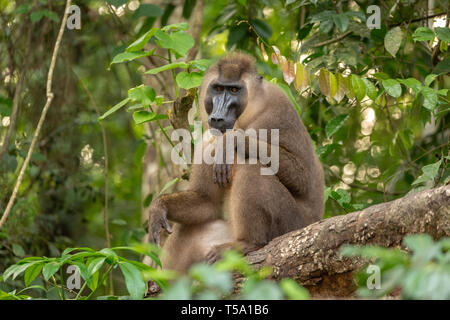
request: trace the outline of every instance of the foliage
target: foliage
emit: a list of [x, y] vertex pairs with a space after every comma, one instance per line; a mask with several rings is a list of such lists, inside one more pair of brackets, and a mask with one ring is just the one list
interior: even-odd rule
[[[6, 281], [10, 278], [15, 279], [23, 274], [25, 287], [19, 291], [15, 289], [9, 292], [0, 290], [0, 300], [11, 300], [34, 299], [35, 295], [25, 295], [25, 291], [43, 290], [46, 298], [52, 298], [52, 291], [56, 290], [59, 300], [85, 300], [95, 298], [101, 300], [142, 299], [148, 291], [147, 280], [153, 280], [163, 291], [159, 299], [266, 299], [280, 299], [285, 298], [297, 300], [309, 299], [309, 292], [291, 279], [283, 279], [279, 285], [273, 281], [265, 280], [271, 273], [270, 268], [263, 268], [257, 271], [252, 268], [240, 253], [233, 251], [224, 252], [224, 258], [213, 266], [202, 263], [192, 266], [187, 276], [181, 277], [174, 272], [167, 270], [156, 269], [137, 261], [125, 259], [116, 253], [121, 250], [128, 250], [149, 256], [157, 264], [162, 267], [158, 257], [159, 249], [152, 246], [137, 245], [133, 247], [125, 247], [107, 248], [97, 251], [90, 248], [67, 248], [59, 258], [29, 257], [23, 259], [8, 268], [2, 275], [2, 280]], [[96, 296], [97, 289], [105, 284], [108, 274], [117, 267], [121, 270], [129, 295], [120, 296], [114, 295]], [[71, 265], [76, 266], [81, 277], [84, 281], [83, 285], [77, 291], [69, 289], [67, 284], [69, 280], [64, 281], [63, 272], [63, 265]], [[237, 294], [233, 292], [233, 273], [244, 277], [241, 293]], [[42, 277], [46, 286], [35, 284], [38, 276]], [[87, 286], [90, 290], [89, 294], [84, 294]], [[168, 281], [173, 279], [174, 283], [168, 286]]]
[[450, 238], [444, 237], [439, 241], [435, 241], [427, 234], [407, 235], [402, 242], [408, 251], [406, 252], [400, 249], [389, 249], [378, 246], [346, 246], [341, 249], [342, 256], [359, 256], [372, 261], [376, 266], [380, 267], [381, 275], [381, 289], [369, 290], [366, 285], [370, 273], [364, 268], [355, 276], [359, 287], [357, 294], [362, 297], [379, 298], [391, 293], [396, 289], [401, 288], [401, 298], [406, 299], [433, 299], [446, 300], [450, 299]]
[[[159, 248], [152, 245], [145, 245], [139, 244], [133, 247], [121, 247], [107, 248], [97, 251], [90, 248], [68, 248], [62, 252], [61, 256], [57, 258], [37, 257], [27, 257], [6, 269], [2, 276], [2, 280], [6, 282], [10, 277], [12, 281], [23, 274], [25, 288], [16, 293], [16, 289], [8, 293], [1, 291], [0, 299], [29, 299], [33, 297], [21, 293], [25, 291], [39, 289], [44, 291], [44, 297], [52, 298], [51, 292], [56, 290], [60, 300], [70, 299], [81, 300], [90, 299], [104, 283], [112, 269], [121, 269], [129, 295], [120, 297], [124, 299], [143, 299], [148, 290], [147, 283], [142, 273], [152, 274], [151, 279], [164, 289], [167, 285], [166, 274], [138, 261], [127, 259], [117, 254], [117, 251], [127, 250], [150, 257], [157, 265], [162, 266], [158, 256]], [[78, 272], [84, 282], [77, 292], [68, 288], [69, 279], [65, 280], [63, 274], [64, 266], [76, 266]], [[38, 276], [42, 277], [43, 285], [33, 284]], [[87, 286], [90, 290], [89, 294], [84, 293]], [[104, 295], [96, 298], [103, 299]], [[59, 278], [57, 281], [58, 274], [59, 270]]]

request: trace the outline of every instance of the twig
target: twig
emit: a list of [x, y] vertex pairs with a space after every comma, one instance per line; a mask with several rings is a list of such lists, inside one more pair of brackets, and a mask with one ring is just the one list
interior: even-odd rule
[[350, 31], [348, 31], [341, 35], [336, 38], [327, 40], [313, 45], [312, 48], [315, 48], [323, 46], [337, 42], [346, 37], [353, 32], [349, 30]]
[[53, 99], [54, 95], [51, 89], [54, 69], [55, 67], [57, 57], [61, 43], [62, 37], [64, 33], [68, 15], [68, 10], [71, 4], [71, 0], [67, 0], [63, 18], [54, 48], [49, 70], [47, 80], [46, 94], [47, 98], [46, 102], [43, 109], [36, 129], [29, 149], [26, 157], [21, 169], [12, 194], [2, 217], [0, 221], [0, 230], [5, 223], [8, 216], [11, 210], [18, 192], [20, 186], [27, 168], [45, 118], [48, 110]]

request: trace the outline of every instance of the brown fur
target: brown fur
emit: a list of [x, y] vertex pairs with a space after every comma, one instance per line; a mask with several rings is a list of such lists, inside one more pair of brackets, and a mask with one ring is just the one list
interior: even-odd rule
[[[209, 83], [218, 77], [232, 81], [243, 79], [248, 91], [248, 103], [234, 125], [234, 129], [279, 129], [279, 172], [272, 176], [264, 176], [260, 174], [261, 164], [233, 164], [231, 184], [224, 189], [213, 183], [213, 166], [205, 164], [193, 165], [189, 190], [162, 196], [150, 206], [149, 227], [161, 224], [161, 217], [165, 211], [169, 220], [176, 223], [174, 234], [170, 236], [165, 246], [167, 255], [164, 261], [164, 267], [184, 271], [194, 262], [206, 260], [212, 262], [218, 259], [223, 249], [236, 246], [245, 253], [264, 245], [275, 237], [300, 228], [319, 220], [323, 213], [323, 173], [321, 165], [314, 152], [309, 134], [289, 100], [280, 88], [270, 83], [263, 81], [256, 71], [253, 58], [242, 54], [233, 54], [220, 61], [205, 74], [200, 97], [202, 121], [207, 126], [207, 115], [202, 104], [205, 98]], [[228, 222], [224, 222], [223, 207], [227, 208]], [[269, 150], [272, 146], [267, 143]]]

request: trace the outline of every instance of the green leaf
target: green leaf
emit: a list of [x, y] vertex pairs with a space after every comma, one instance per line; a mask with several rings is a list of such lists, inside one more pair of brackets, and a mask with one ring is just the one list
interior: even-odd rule
[[341, 33], [345, 32], [348, 28], [349, 23], [349, 19], [347, 15], [345, 14], [337, 14], [333, 16], [333, 19], [334, 23], [338, 29]]
[[298, 284], [295, 280], [287, 278], [281, 280], [280, 285], [281, 288], [287, 297], [292, 300], [308, 300], [310, 297], [308, 290]]
[[162, 15], [164, 11], [162, 8], [156, 5], [147, 3], [141, 3], [138, 9], [134, 12], [133, 17], [135, 18], [144, 17], [142, 16], [149, 17], [158, 17]]
[[59, 22], [59, 18], [57, 14], [55, 12], [45, 9], [41, 10], [39, 10], [32, 13], [31, 12], [30, 19], [33, 23], [39, 21], [45, 16], [51, 20], [56, 21], [54, 22]]
[[104, 119], [121, 108], [129, 102], [130, 98], [126, 98], [114, 106], [106, 112], [100, 117], [97, 119], [100, 121]]
[[384, 40], [384, 45], [387, 51], [394, 57], [395, 57], [401, 45], [403, 37], [403, 33], [400, 27], [395, 27], [387, 32], [387, 33]]
[[25, 286], [27, 286], [27, 288], [40, 273], [44, 265], [43, 263], [37, 263], [35, 264], [34, 264], [25, 271], [24, 280]]
[[423, 106], [427, 109], [431, 111], [433, 111], [435, 108], [437, 104], [438, 96], [437, 98], [437, 93], [434, 89], [427, 87], [423, 87], [421, 92], [424, 97], [424, 101]]
[[422, 85], [421, 82], [414, 78], [410, 78], [406, 79], [397, 79], [397, 81], [409, 88], [415, 93], [413, 94], [418, 94], [421, 90], [422, 89]]
[[199, 60], [194, 60], [189, 62], [190, 67], [195, 68], [201, 71], [206, 71], [210, 66], [212, 62], [210, 59], [197, 59]]
[[430, 180], [434, 180], [438, 173], [440, 167], [442, 163], [442, 159], [440, 159], [440, 160], [432, 164], [427, 165], [423, 167], [422, 166], [422, 170], [423, 174], [417, 178], [413, 183], [412, 181], [412, 186], [421, 183], [426, 182]]
[[331, 143], [317, 148], [316, 151], [317, 156], [322, 160], [326, 158], [330, 153], [338, 147], [338, 144], [332, 143]]
[[126, 48], [126, 52], [132, 52], [139, 51], [144, 48], [147, 43], [150, 39], [150, 38], [154, 36], [157, 31], [159, 31], [159, 29], [157, 28], [152, 28], [131, 44]]
[[424, 81], [425, 85], [426, 86], [430, 86], [431, 83], [435, 80], [438, 75], [434, 74], [430, 74], [426, 76]]
[[387, 93], [393, 97], [396, 98], [400, 97], [402, 93], [401, 85], [400, 84], [397, 80], [393, 79], [382, 80], [382, 84]]
[[187, 90], [191, 88], [197, 87], [201, 85], [203, 78], [202, 74], [201, 74], [197, 72], [193, 72], [189, 73], [184, 71], [179, 73], [176, 77], [176, 81], [179, 87], [180, 87]]
[[173, 63], [167, 64], [160, 67], [159, 67], [146, 71], [145, 74], [156, 74], [160, 72], [177, 68], [181, 68], [185, 69], [189, 67], [189, 64], [188, 64], [184, 62], [175, 62]]
[[436, 34], [439, 39], [444, 41], [448, 43], [450, 43], [450, 28], [444, 27], [437, 27], [433, 30], [435, 30]]
[[351, 77], [351, 82], [354, 93], [357, 100], [359, 102], [363, 99], [366, 94], [366, 88], [363, 80], [358, 76], [354, 74], [352, 74]]
[[319, 72], [319, 76], [318, 78], [319, 88], [321, 91], [325, 96], [330, 97], [330, 73], [327, 69], [323, 68], [321, 68]]
[[168, 116], [164, 114], [158, 114], [154, 112], [142, 111], [137, 111], [133, 113], [133, 118], [136, 124], [141, 124], [146, 122], [160, 120], [169, 118], [168, 117]]
[[369, 80], [365, 78], [362, 79], [365, 85], [366, 89], [366, 94], [371, 100], [375, 101], [378, 95], [377, 89], [376, 88], [374, 84]]
[[12, 249], [15, 256], [19, 257], [23, 257], [25, 256], [25, 252], [22, 246], [18, 244], [14, 243], [13, 245], [12, 243]]
[[167, 289], [162, 297], [162, 299], [167, 300], [187, 300], [191, 299], [191, 289], [192, 285], [190, 281], [189, 280], [185, 278], [181, 278], [176, 281]]
[[258, 19], [252, 19], [251, 21], [250, 19], [250, 24], [256, 32], [258, 36], [259, 36], [267, 40], [271, 37], [273, 32], [272, 29], [268, 23], [262, 20]]
[[296, 66], [296, 73], [295, 80], [294, 84], [296, 89], [300, 91], [308, 87], [309, 83], [309, 75], [306, 69], [301, 63], [297, 63]]
[[142, 299], [147, 291], [147, 285], [140, 271], [133, 264], [126, 262], [119, 262], [119, 266], [124, 276], [127, 289], [130, 295], [134, 299]]
[[151, 50], [146, 52], [137, 51], [139, 52], [124, 52], [120, 53], [114, 57], [110, 65], [131, 61], [140, 58], [153, 55], [155, 48]]
[[140, 102], [142, 105], [147, 106], [155, 102], [156, 94], [153, 88], [149, 86], [141, 85], [139, 86], [128, 90], [128, 98]]
[[435, 35], [433, 31], [430, 28], [426, 27], [420, 27], [416, 29], [412, 36], [414, 41], [429, 41], [434, 39]]
[[216, 270], [213, 266], [201, 263], [202, 264], [197, 264], [192, 267], [189, 272], [193, 279], [198, 280], [207, 286], [211, 288], [219, 288], [222, 294], [228, 294], [232, 292], [233, 286], [233, 281], [231, 273], [227, 272], [221, 271]]
[[51, 262], [44, 265], [42, 273], [43, 273], [44, 279], [48, 281], [50, 278], [52, 276], [57, 272], [60, 267], [60, 264], [57, 262]]
[[93, 276], [102, 266], [104, 263], [106, 259], [106, 257], [98, 257], [100, 258], [93, 259], [90, 263], [87, 270], [89, 276]]
[[390, 76], [387, 74], [383, 72], [378, 72], [373, 74], [373, 77], [379, 80], [385, 80], [390, 79]]
[[338, 73], [336, 74], [337, 88], [335, 95], [332, 97], [338, 102], [340, 102], [345, 96], [345, 94], [347, 91], [348, 90], [346, 86], [347, 82], [343, 76], [342, 74]]
[[332, 98], [336, 95], [338, 87], [337, 79], [336, 79], [335, 75], [331, 72], [329, 72], [330, 88], [330, 98]]
[[339, 189], [335, 191], [331, 191], [330, 196], [332, 198], [338, 202], [343, 208], [350, 208], [350, 194], [346, 191], [342, 189]]
[[434, 68], [432, 72], [435, 74], [445, 74], [450, 73], [450, 57], [447, 57], [442, 61]]
[[340, 129], [347, 119], [349, 115], [343, 114], [335, 117], [328, 122], [325, 128], [327, 138], [329, 138]]
[[243, 299], [254, 300], [278, 300], [282, 299], [283, 295], [279, 287], [274, 282], [265, 280], [260, 281], [252, 283], [248, 279], [244, 286], [243, 291]]
[[157, 42], [159, 46], [164, 48], [173, 50], [181, 56], [185, 56], [189, 49], [193, 47], [194, 43], [192, 36], [182, 31], [174, 32], [170, 34], [164, 32], [160, 30], [157, 30], [154, 36], [158, 39]]

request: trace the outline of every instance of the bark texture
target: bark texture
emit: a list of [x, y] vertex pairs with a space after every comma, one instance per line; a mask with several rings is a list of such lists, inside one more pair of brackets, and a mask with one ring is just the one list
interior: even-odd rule
[[356, 289], [352, 273], [364, 265], [365, 261], [361, 259], [342, 257], [339, 253], [340, 247], [345, 244], [364, 245], [379, 245], [385, 247], [400, 247], [405, 234], [428, 233], [436, 239], [446, 236], [450, 236], [450, 185], [437, 188], [409, 195], [393, 201], [372, 206], [363, 210], [323, 220], [296, 231], [284, 235], [273, 240], [267, 245], [261, 249], [248, 254], [247, 259], [257, 268], [267, 265], [273, 266], [273, 279], [288, 277], [295, 279], [309, 290], [313, 297], [350, 297]]

